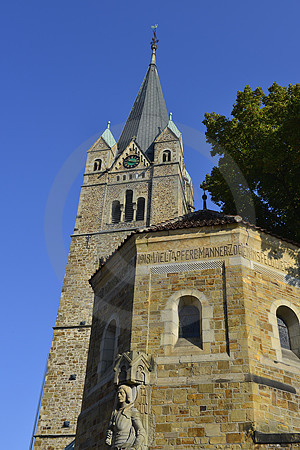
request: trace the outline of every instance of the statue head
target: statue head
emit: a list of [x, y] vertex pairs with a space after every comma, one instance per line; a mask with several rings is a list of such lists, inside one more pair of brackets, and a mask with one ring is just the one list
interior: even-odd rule
[[118, 387], [117, 394], [118, 402], [121, 403], [131, 403], [132, 399], [131, 398], [131, 389], [129, 386], [125, 385], [121, 385]]

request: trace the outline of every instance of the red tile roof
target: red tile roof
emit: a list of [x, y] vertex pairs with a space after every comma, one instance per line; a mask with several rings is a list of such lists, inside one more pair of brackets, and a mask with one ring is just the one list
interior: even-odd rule
[[254, 225], [242, 219], [242, 217], [238, 215], [231, 215], [211, 210], [199, 210], [180, 217], [147, 227], [140, 228], [130, 233], [111, 254], [106, 259], [99, 267], [99, 268], [91, 278], [95, 275], [102, 266], [122, 247], [126, 241], [130, 239], [132, 235], [150, 232], [163, 231], [204, 227], [222, 225], [237, 223], [240, 223], [258, 231], [271, 235], [279, 239], [292, 244], [300, 248], [300, 244], [290, 240], [283, 238], [260, 227]]

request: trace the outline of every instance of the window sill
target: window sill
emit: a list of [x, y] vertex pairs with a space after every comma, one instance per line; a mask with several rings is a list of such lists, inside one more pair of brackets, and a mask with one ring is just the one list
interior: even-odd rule
[[201, 339], [197, 338], [185, 339], [187, 338], [178, 338], [178, 340], [173, 349], [171, 353], [174, 355], [191, 354], [203, 354], [203, 347]]
[[196, 346], [202, 349], [202, 342], [200, 338], [188, 338], [190, 339], [184, 338], [178, 338], [178, 340], [174, 348], [185, 347], [192, 347]]

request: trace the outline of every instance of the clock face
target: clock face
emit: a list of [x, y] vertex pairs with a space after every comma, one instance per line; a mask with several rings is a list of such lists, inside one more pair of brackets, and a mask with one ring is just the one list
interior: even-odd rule
[[126, 157], [123, 162], [124, 167], [127, 168], [127, 169], [136, 167], [139, 163], [140, 161], [140, 157], [137, 155], [131, 155], [127, 157]]

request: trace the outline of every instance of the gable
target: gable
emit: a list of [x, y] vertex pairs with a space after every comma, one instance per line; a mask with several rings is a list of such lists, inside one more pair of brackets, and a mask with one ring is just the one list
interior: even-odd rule
[[139, 169], [143, 169], [149, 166], [150, 166], [150, 162], [148, 158], [143, 152], [138, 145], [133, 139], [126, 148], [119, 156], [114, 162], [110, 170], [114, 172], [126, 169], [124, 165], [124, 161], [126, 160], [128, 161], [129, 156], [137, 156], [139, 160], [139, 163], [135, 166], [131, 168]]
[[180, 138], [180, 134], [179, 137], [167, 126], [157, 138], [156, 137], [155, 143], [174, 140], [178, 141]]
[[111, 148], [106, 142], [101, 135], [96, 141], [90, 148], [89, 150], [107, 150]]

